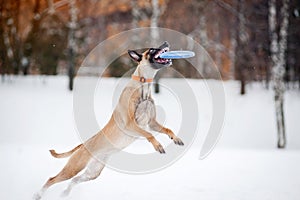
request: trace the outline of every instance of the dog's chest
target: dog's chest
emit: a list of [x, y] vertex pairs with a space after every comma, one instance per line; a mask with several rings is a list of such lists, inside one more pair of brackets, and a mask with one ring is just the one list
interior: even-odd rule
[[153, 99], [149, 98], [151, 99], [144, 99], [146, 100], [141, 99], [138, 101], [135, 112], [135, 119], [137, 123], [141, 126], [145, 126], [149, 124], [151, 119], [153, 119], [155, 116], [155, 105]]

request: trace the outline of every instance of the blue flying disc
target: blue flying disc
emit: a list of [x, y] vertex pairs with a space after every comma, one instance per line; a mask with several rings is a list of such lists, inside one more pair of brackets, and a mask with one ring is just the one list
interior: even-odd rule
[[165, 52], [159, 55], [160, 58], [167, 59], [176, 59], [189, 58], [195, 56], [195, 53], [191, 51], [167, 51], [169, 52]]

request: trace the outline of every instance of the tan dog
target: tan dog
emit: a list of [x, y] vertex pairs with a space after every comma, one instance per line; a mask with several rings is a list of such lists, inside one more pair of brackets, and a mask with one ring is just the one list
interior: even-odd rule
[[[157, 71], [172, 64], [171, 60], [159, 58], [159, 54], [169, 50], [169, 44], [166, 42], [158, 48], [151, 48], [147, 50], [142, 54], [129, 50], [128, 52], [131, 58], [138, 63], [137, 68], [132, 76], [132, 80], [128, 84], [123, 91], [111, 118], [105, 127], [95, 135], [82, 144], [79, 145], [69, 152], [58, 154], [53, 150], [49, 150], [55, 158], [61, 158], [71, 156], [68, 162], [62, 170], [54, 177], [50, 178], [39, 192], [35, 194], [34, 199], [40, 199], [45, 191], [51, 186], [56, 183], [67, 180], [74, 177], [68, 187], [64, 192], [65, 196], [69, 193], [74, 185], [86, 181], [92, 180], [98, 177], [105, 166], [105, 162], [110, 155], [123, 149], [133, 142], [136, 138], [141, 136], [146, 138], [153, 145], [154, 149], [160, 153], [165, 153], [162, 146], [151, 133], [145, 130], [145, 126], [154, 131], [163, 133], [167, 135], [173, 140], [175, 144], [183, 145], [183, 143], [171, 130], [160, 125], [156, 120], [155, 104], [151, 96], [151, 83]], [[76, 175], [86, 167], [85, 172], [78, 176]]]

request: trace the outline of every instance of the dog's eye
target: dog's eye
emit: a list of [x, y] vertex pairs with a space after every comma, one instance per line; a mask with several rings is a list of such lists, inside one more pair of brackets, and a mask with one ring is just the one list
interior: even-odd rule
[[149, 51], [150, 53], [154, 53], [156, 51], [154, 49], [150, 48]]

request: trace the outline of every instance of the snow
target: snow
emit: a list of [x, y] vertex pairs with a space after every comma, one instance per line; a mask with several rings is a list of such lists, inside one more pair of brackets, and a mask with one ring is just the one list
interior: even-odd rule
[[[285, 107], [287, 134], [287, 150], [276, 150], [276, 130], [273, 94], [272, 90], [265, 90], [260, 84], [254, 83], [247, 86], [247, 94], [243, 96], [238, 95], [239, 87], [238, 82], [230, 81], [224, 83], [226, 95], [226, 117], [221, 138], [214, 151], [204, 160], [198, 159], [203, 138], [209, 127], [212, 113], [212, 107], [209, 94], [203, 80], [188, 80], [197, 95], [199, 110], [199, 124], [198, 137], [194, 144], [181, 159], [169, 167], [155, 173], [140, 175], [123, 174], [106, 167], [98, 179], [76, 186], [69, 196], [63, 199], [81, 200], [86, 199], [168, 199], [177, 200], [181, 199], [230, 200], [234, 199], [243, 200], [275, 200], [295, 200], [300, 198], [300, 138], [299, 134], [300, 126], [298, 114], [300, 110], [300, 94], [298, 90], [291, 90], [286, 92]], [[54, 159], [47, 150], [68, 151], [80, 142], [73, 117], [73, 97], [71, 92], [67, 91], [67, 78], [63, 76], [51, 77], [30, 76], [28, 77], [12, 77], [11, 81], [0, 83], [0, 131], [1, 135], [0, 146], [1, 169], [0, 178], [0, 199], [14, 200], [23, 199], [31, 199], [34, 193], [38, 191], [48, 178], [55, 175], [64, 165], [67, 159]], [[113, 99], [114, 89], [119, 83], [118, 79], [109, 78], [100, 80], [105, 87], [95, 93], [95, 111], [100, 128], [104, 125], [109, 118], [115, 103]], [[179, 130], [178, 124], [180, 120], [178, 105], [170, 92], [163, 88], [162, 93], [154, 96], [156, 103], [161, 106], [160, 119], [165, 121], [175, 132]], [[67, 187], [67, 181], [50, 187], [43, 199], [61, 199], [60, 193]], [[151, 145], [141, 140], [127, 148], [128, 152], [142, 151], [144, 153], [153, 151]], [[178, 79], [163, 79], [162, 84], [173, 84], [180, 89], [182, 80]], [[157, 136], [164, 146], [170, 142], [167, 137]], [[183, 103], [188, 103], [190, 99], [185, 99]], [[84, 80], [89, 82], [89, 77]]]

